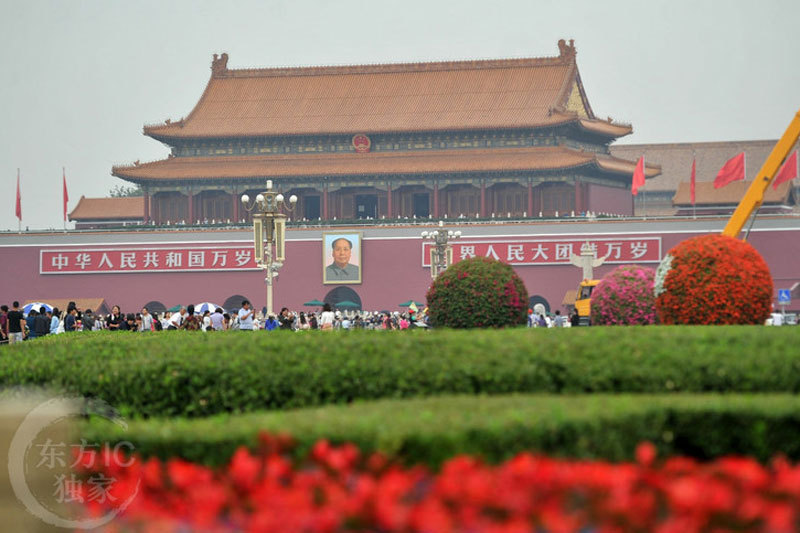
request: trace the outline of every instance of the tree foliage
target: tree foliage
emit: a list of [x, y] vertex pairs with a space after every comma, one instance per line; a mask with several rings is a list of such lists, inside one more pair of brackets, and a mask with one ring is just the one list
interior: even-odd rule
[[515, 326], [525, 324], [527, 319], [528, 294], [523, 282], [509, 265], [493, 259], [476, 257], [458, 262], [440, 274], [431, 286], [427, 294], [430, 317], [433, 325], [458, 328]]

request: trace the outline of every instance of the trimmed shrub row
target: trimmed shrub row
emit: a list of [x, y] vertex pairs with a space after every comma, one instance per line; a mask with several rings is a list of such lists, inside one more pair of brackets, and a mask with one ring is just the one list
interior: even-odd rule
[[800, 328], [718, 327], [643, 327], [448, 331], [383, 333], [371, 331], [287, 333], [241, 333], [164, 332], [152, 335], [103, 332], [55, 336], [8, 348], [0, 358], [0, 386], [37, 385], [69, 393], [99, 398], [120, 409], [125, 416], [196, 416], [347, 403], [360, 399], [403, 398], [450, 394], [633, 392], [637, 393], [684, 392], [800, 392]]
[[479, 396], [457, 396], [404, 400], [386, 400], [299, 410], [214, 416], [204, 419], [173, 418], [131, 421], [127, 432], [102, 419], [93, 419], [81, 427], [81, 437], [92, 443], [130, 441], [142, 456], [176, 457], [211, 465], [225, 464], [240, 444], [256, 449], [258, 432], [289, 433], [296, 439], [296, 457], [304, 457], [316, 441], [326, 438], [333, 443], [353, 442], [364, 452], [381, 451], [410, 464], [425, 463], [435, 467], [456, 454], [476, 454], [491, 462], [498, 462], [526, 449], [563, 457], [600, 458], [616, 461], [633, 459], [636, 444], [646, 440], [655, 443], [662, 456], [681, 454], [705, 460], [729, 454], [749, 455], [763, 462], [780, 453], [796, 460], [800, 457], [800, 397], [792, 395], [596, 395], [574, 396], [531, 395]]

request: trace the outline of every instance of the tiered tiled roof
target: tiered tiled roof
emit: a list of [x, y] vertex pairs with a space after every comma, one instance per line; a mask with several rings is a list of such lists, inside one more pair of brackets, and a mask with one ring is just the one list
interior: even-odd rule
[[713, 181], [720, 169], [727, 160], [742, 152], [746, 152], [746, 174], [748, 179], [754, 178], [775, 145], [777, 140], [756, 140], [746, 141], [648, 144], [614, 144], [609, 149], [614, 156], [625, 159], [636, 160], [644, 154], [646, 162], [661, 166], [662, 170], [660, 175], [647, 183], [646, 192], [659, 192], [676, 191], [680, 183], [690, 179], [692, 160], [696, 158], [696, 174], [698, 183]]
[[[416, 151], [295, 155], [191, 157], [174, 158], [130, 166], [113, 167], [113, 175], [136, 182], [167, 179], [246, 178], [269, 177], [273, 178], [288, 177], [382, 175], [429, 173], [452, 173], [553, 170], [593, 165], [605, 172], [623, 175], [632, 175], [636, 163], [604, 155], [558, 146], [548, 147], [504, 148], [465, 150], [420, 150]], [[648, 165], [647, 177], [656, 176], [661, 169]]]
[[211, 77], [197, 105], [185, 119], [144, 127], [145, 134], [167, 142], [171, 139], [330, 134], [472, 130], [550, 127], [570, 123], [598, 135], [615, 139], [632, 131], [630, 126], [597, 119], [593, 114], [582, 85], [575, 60], [575, 47], [561, 40], [559, 44], [560, 54], [556, 57], [519, 59], [331, 67], [248, 69], [227, 69], [227, 53], [213, 59]]
[[[745, 195], [747, 189], [753, 181], [737, 181], [715, 190], [712, 182], [701, 182], [696, 183], [695, 206], [724, 206], [737, 205]], [[764, 196], [763, 205], [789, 205], [793, 182], [784, 182], [775, 189], [770, 185], [767, 189]], [[691, 200], [690, 181], [680, 182], [673, 199], [673, 205], [680, 207], [691, 206]]]
[[82, 196], [73, 210], [69, 214], [69, 221], [75, 221], [108, 220], [106, 219], [123, 220], [141, 220], [144, 215], [144, 197], [91, 198], [87, 198]]

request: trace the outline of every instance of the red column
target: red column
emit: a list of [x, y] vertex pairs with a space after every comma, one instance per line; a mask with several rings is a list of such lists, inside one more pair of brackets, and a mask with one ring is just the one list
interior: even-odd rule
[[324, 185], [323, 188], [323, 217], [322, 215], [323, 220], [327, 220], [329, 219], [328, 214], [328, 192], [327, 185]]
[[150, 222], [150, 196], [148, 191], [144, 191], [144, 223], [147, 224]]
[[151, 218], [157, 225], [161, 225], [161, 217], [157, 199], [156, 199], [155, 194], [150, 197], [150, 204]]
[[438, 181], [434, 181], [433, 200], [433, 214], [434, 218], [439, 218], [439, 194]]
[[527, 201], [527, 212], [529, 217], [534, 217], [533, 189], [532, 182], [528, 182]]
[[576, 213], [580, 213], [582, 211], [583, 197], [582, 183], [576, 180], [574, 187], [575, 198], [574, 203], [574, 209]]
[[391, 183], [387, 182], [387, 218], [393, 218], [392, 195], [392, 190]]
[[233, 210], [232, 208], [234, 224], [239, 222], [239, 208], [240, 200], [238, 196], [238, 192], [235, 188], [232, 193], [233, 199]]
[[480, 197], [480, 213], [482, 218], [487, 218], [486, 207], [486, 197], [485, 182], [481, 180]]
[[189, 217], [188, 224], [195, 224], [194, 211], [194, 204], [193, 200], [194, 196], [193, 192], [190, 189], [188, 192], [188, 207]]

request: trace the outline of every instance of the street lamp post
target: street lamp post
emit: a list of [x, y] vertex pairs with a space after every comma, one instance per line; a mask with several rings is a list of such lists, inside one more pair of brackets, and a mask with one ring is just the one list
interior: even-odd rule
[[253, 212], [254, 250], [256, 264], [265, 271], [265, 280], [267, 288], [267, 316], [273, 314], [273, 280], [277, 275], [285, 260], [285, 236], [287, 215], [283, 211], [290, 212], [294, 210], [297, 200], [296, 195], [291, 195], [289, 199], [289, 206], [285, 205], [284, 195], [272, 190], [272, 180], [266, 180], [266, 190], [256, 196], [252, 204], [248, 195], [242, 195], [241, 200], [245, 210], [249, 212]]
[[430, 239], [434, 242], [430, 249], [431, 277], [435, 278], [453, 263], [453, 254], [452, 245], [448, 242], [461, 237], [461, 231], [444, 230], [443, 226], [443, 222], [439, 220], [439, 229], [432, 231], [423, 231], [421, 235], [423, 239]]

